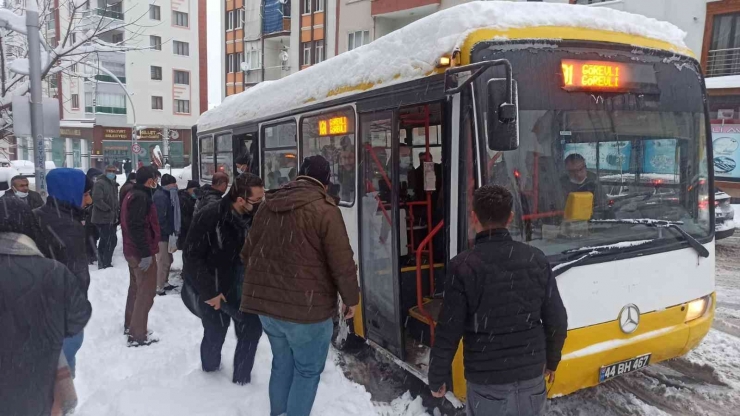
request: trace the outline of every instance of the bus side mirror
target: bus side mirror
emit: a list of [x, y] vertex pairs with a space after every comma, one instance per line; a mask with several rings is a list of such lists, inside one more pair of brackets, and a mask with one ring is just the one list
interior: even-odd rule
[[517, 81], [511, 79], [511, 91], [509, 91], [509, 85], [506, 79], [502, 79], [494, 78], [489, 80], [487, 84], [487, 97], [486, 132], [488, 140], [488, 145], [491, 150], [498, 151], [506, 151], [518, 149], [519, 144], [518, 99]]

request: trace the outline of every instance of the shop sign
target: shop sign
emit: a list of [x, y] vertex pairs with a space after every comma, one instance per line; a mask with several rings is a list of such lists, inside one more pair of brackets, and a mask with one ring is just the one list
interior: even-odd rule
[[103, 131], [103, 138], [106, 139], [117, 140], [124, 139], [130, 139], [129, 130], [122, 128], [105, 128]]

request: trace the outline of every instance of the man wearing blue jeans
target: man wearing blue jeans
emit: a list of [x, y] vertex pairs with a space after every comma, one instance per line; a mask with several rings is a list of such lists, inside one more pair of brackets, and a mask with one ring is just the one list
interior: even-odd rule
[[332, 318], [337, 313], [337, 291], [341, 296], [344, 304], [349, 306], [344, 314], [346, 319], [353, 317], [359, 300], [359, 291], [353, 254], [341, 214], [334, 198], [327, 194], [331, 173], [329, 162], [321, 156], [311, 156], [304, 161], [296, 180], [266, 194], [266, 199], [256, 214], [241, 255], [246, 268], [242, 293], [241, 311], [258, 314], [271, 345], [273, 358], [269, 390], [272, 416], [309, 416], [312, 408], [329, 349], [333, 327]]

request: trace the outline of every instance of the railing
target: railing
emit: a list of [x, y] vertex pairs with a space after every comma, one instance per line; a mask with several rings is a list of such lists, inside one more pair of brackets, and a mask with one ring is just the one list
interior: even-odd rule
[[734, 75], [740, 75], [740, 48], [730, 48], [728, 49], [723, 49], [709, 50], [708, 53], [707, 66], [706, 71], [707, 77], [712, 77]]
[[[416, 253], [416, 278], [417, 306], [419, 311], [427, 320], [430, 326], [430, 345], [434, 346], [435, 336], [435, 324], [434, 319], [430, 313], [424, 308], [422, 282], [422, 271], [421, 257], [425, 247], [429, 244], [430, 259], [432, 256], [432, 244], [431, 242], [434, 237], [444, 226], [444, 221], [440, 221], [425, 238], [421, 242]], [[430, 262], [429, 272], [431, 295], [434, 296], [434, 273], [433, 275], [434, 266], [433, 259]]]
[[[108, 114], [123, 115], [127, 114], [127, 109], [119, 107], [112, 107], [98, 106], [94, 108], [96, 113], [104, 114]], [[93, 106], [85, 106], [85, 113], [93, 113]]]
[[86, 10], [83, 14], [83, 18], [91, 15], [95, 15], [103, 17], [106, 17], [118, 20], [124, 20], [124, 13], [122, 12], [106, 9], [101, 9], [99, 8], [95, 9]]

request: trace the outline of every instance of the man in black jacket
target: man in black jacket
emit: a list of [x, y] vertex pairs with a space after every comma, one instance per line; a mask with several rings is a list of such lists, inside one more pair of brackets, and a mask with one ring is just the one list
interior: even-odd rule
[[209, 205], [220, 201], [229, 185], [229, 176], [222, 172], [218, 172], [213, 174], [211, 185], [206, 185], [199, 189], [194, 213], [196, 214], [205, 207]]
[[1, 198], [17, 198], [27, 204], [30, 208], [32, 210], [43, 206], [44, 202], [39, 193], [29, 189], [29, 181], [24, 177], [19, 175], [13, 177], [11, 180], [11, 189], [6, 191]]
[[[44, 244], [48, 245], [53, 258], [66, 266], [77, 277], [80, 288], [86, 299], [90, 280], [84, 227], [82, 223], [84, 213], [83, 207], [91, 203], [90, 193], [93, 183], [81, 170], [69, 168], [58, 168], [49, 172], [46, 178], [49, 196], [44, 206], [35, 210], [34, 213], [38, 219], [44, 236]], [[63, 350], [74, 378], [76, 368], [76, 353], [82, 347], [84, 332], [80, 331], [76, 336], [64, 339]]]
[[[238, 310], [241, 300], [241, 289], [244, 270], [240, 257], [240, 253], [258, 206], [264, 196], [264, 184], [259, 177], [250, 173], [237, 176], [228, 194], [217, 203], [211, 204], [196, 213], [189, 231], [184, 250], [184, 264], [183, 275], [187, 285], [193, 285], [201, 300], [208, 304], [200, 308], [204, 334], [201, 346], [202, 370], [208, 372], [220, 370], [222, 346], [231, 320], [221, 309], [221, 303], [226, 302]], [[258, 343], [262, 333], [262, 326], [258, 316], [250, 313], [240, 313], [241, 320], [235, 322], [237, 345], [234, 357], [233, 383], [246, 384], [251, 381], [251, 372]]]
[[0, 263], [2, 267], [0, 274], [1, 311], [0, 338], [0, 414], [7, 416], [50, 415], [54, 396], [54, 388], [63, 340], [82, 331], [91, 316], [91, 305], [85, 297], [76, 277], [62, 264], [42, 254], [43, 237], [36, 218], [26, 203], [13, 198], [0, 201]]
[[197, 192], [200, 188], [199, 182], [193, 180], [189, 180], [186, 185], [186, 189], [182, 189], [178, 191], [178, 197], [180, 205], [181, 217], [181, 222], [180, 233], [177, 240], [177, 245], [179, 249], [184, 251], [186, 239], [189, 229], [193, 219], [196, 202]]
[[506, 227], [513, 218], [513, 197], [507, 189], [496, 185], [488, 185], [475, 190], [472, 219], [477, 233], [474, 247], [461, 253], [451, 260], [445, 284], [444, 302], [438, 322], [435, 343], [431, 351], [429, 373], [429, 384], [434, 397], [443, 397], [451, 381], [451, 365], [461, 338], [463, 339], [465, 376], [467, 381], [467, 412], [468, 416], [485, 415], [505, 415], [509, 416], [542, 415], [545, 409], [547, 395], [545, 381], [553, 382], [567, 332], [567, 315], [546, 256], [538, 249], [523, 243], [513, 241]]

